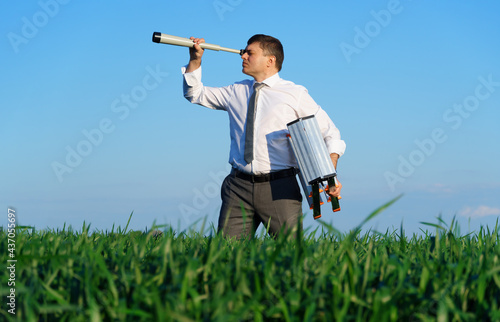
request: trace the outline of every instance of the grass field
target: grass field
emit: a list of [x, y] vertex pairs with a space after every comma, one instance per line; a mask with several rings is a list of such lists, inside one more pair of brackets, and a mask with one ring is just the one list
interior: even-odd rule
[[[229, 241], [214, 234], [206, 236], [196, 232], [178, 233], [167, 227], [162, 227], [163, 231], [137, 232], [119, 228], [110, 232], [90, 231], [90, 226], [84, 224], [80, 232], [72, 229], [34, 231], [29, 229], [18, 229], [16, 239], [16, 315], [9, 314], [5, 302], [8, 294], [7, 275], [2, 273], [0, 289], [2, 300], [0, 319], [27, 321], [118, 321], [122, 320], [169, 321], [433, 321], [481, 321], [500, 320], [500, 233], [498, 225], [493, 229], [484, 228], [464, 236], [459, 236], [456, 222], [448, 225], [438, 220], [438, 224], [427, 224], [431, 231], [406, 238], [402, 228], [386, 233], [364, 232], [358, 229], [342, 234], [324, 223], [319, 231], [302, 233], [296, 240], [284, 235], [277, 239], [261, 236], [251, 240]], [[1, 232], [0, 249], [7, 250], [7, 235], [5, 231]], [[384, 209], [387, 203], [366, 218], [365, 222]], [[7, 252], [2, 250], [1, 263], [7, 263]]]

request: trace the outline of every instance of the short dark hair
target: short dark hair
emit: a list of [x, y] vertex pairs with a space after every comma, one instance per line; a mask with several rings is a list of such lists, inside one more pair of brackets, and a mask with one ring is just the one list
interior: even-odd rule
[[255, 42], [259, 42], [260, 46], [262, 49], [265, 55], [271, 55], [276, 57], [276, 66], [280, 72], [284, 59], [284, 52], [283, 47], [280, 41], [274, 37], [262, 34], [257, 34], [248, 39], [247, 46]]

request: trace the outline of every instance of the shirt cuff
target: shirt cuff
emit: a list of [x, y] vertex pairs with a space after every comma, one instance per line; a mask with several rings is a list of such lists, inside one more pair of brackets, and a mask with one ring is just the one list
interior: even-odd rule
[[327, 142], [326, 143], [328, 151], [330, 154], [335, 153], [339, 155], [339, 157], [343, 155], [345, 151], [346, 147], [346, 145], [344, 141], [342, 140], [331, 140]]
[[201, 66], [197, 69], [191, 72], [186, 73], [186, 71], [187, 65], [181, 68], [181, 71], [188, 86], [192, 87], [193, 86], [200, 83], [201, 79], [201, 74], [202, 76], [201, 70]]

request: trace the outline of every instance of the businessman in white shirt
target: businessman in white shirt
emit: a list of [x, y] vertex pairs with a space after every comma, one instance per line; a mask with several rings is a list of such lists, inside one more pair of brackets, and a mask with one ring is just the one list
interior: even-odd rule
[[[274, 37], [260, 34], [250, 37], [242, 57], [242, 72], [254, 78], [241, 81], [225, 87], [205, 87], [201, 80], [201, 62], [204, 50], [199, 46], [205, 39], [191, 37], [195, 45], [189, 50], [190, 58], [188, 65], [182, 68], [184, 79], [183, 85], [184, 95], [190, 102], [214, 109], [227, 111], [229, 116], [231, 142], [229, 161], [233, 169], [223, 182], [221, 193], [222, 203], [217, 230], [227, 237], [245, 238], [252, 237], [261, 223], [265, 226], [271, 236], [277, 236], [280, 232], [295, 228], [302, 217], [302, 196], [295, 176], [298, 166], [287, 136], [287, 124], [300, 117], [315, 115], [318, 122], [333, 164], [336, 169], [338, 159], [344, 152], [346, 146], [337, 128], [323, 109], [315, 103], [304, 87], [282, 79], [279, 75], [284, 58], [282, 43]], [[335, 189], [330, 189], [329, 194], [335, 197], [339, 197], [342, 186], [339, 182]]]

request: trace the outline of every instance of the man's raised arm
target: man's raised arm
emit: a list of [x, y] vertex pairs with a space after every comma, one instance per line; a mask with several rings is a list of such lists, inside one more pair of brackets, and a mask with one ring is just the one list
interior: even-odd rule
[[201, 61], [204, 51], [199, 45], [200, 43], [204, 43], [205, 42], [204, 38], [200, 38], [190, 37], [191, 41], [192, 39], [195, 44], [194, 47], [190, 47], [189, 50], [190, 55], [190, 59], [186, 69], [186, 73], [189, 73], [194, 71], [200, 67], [201, 65]]

